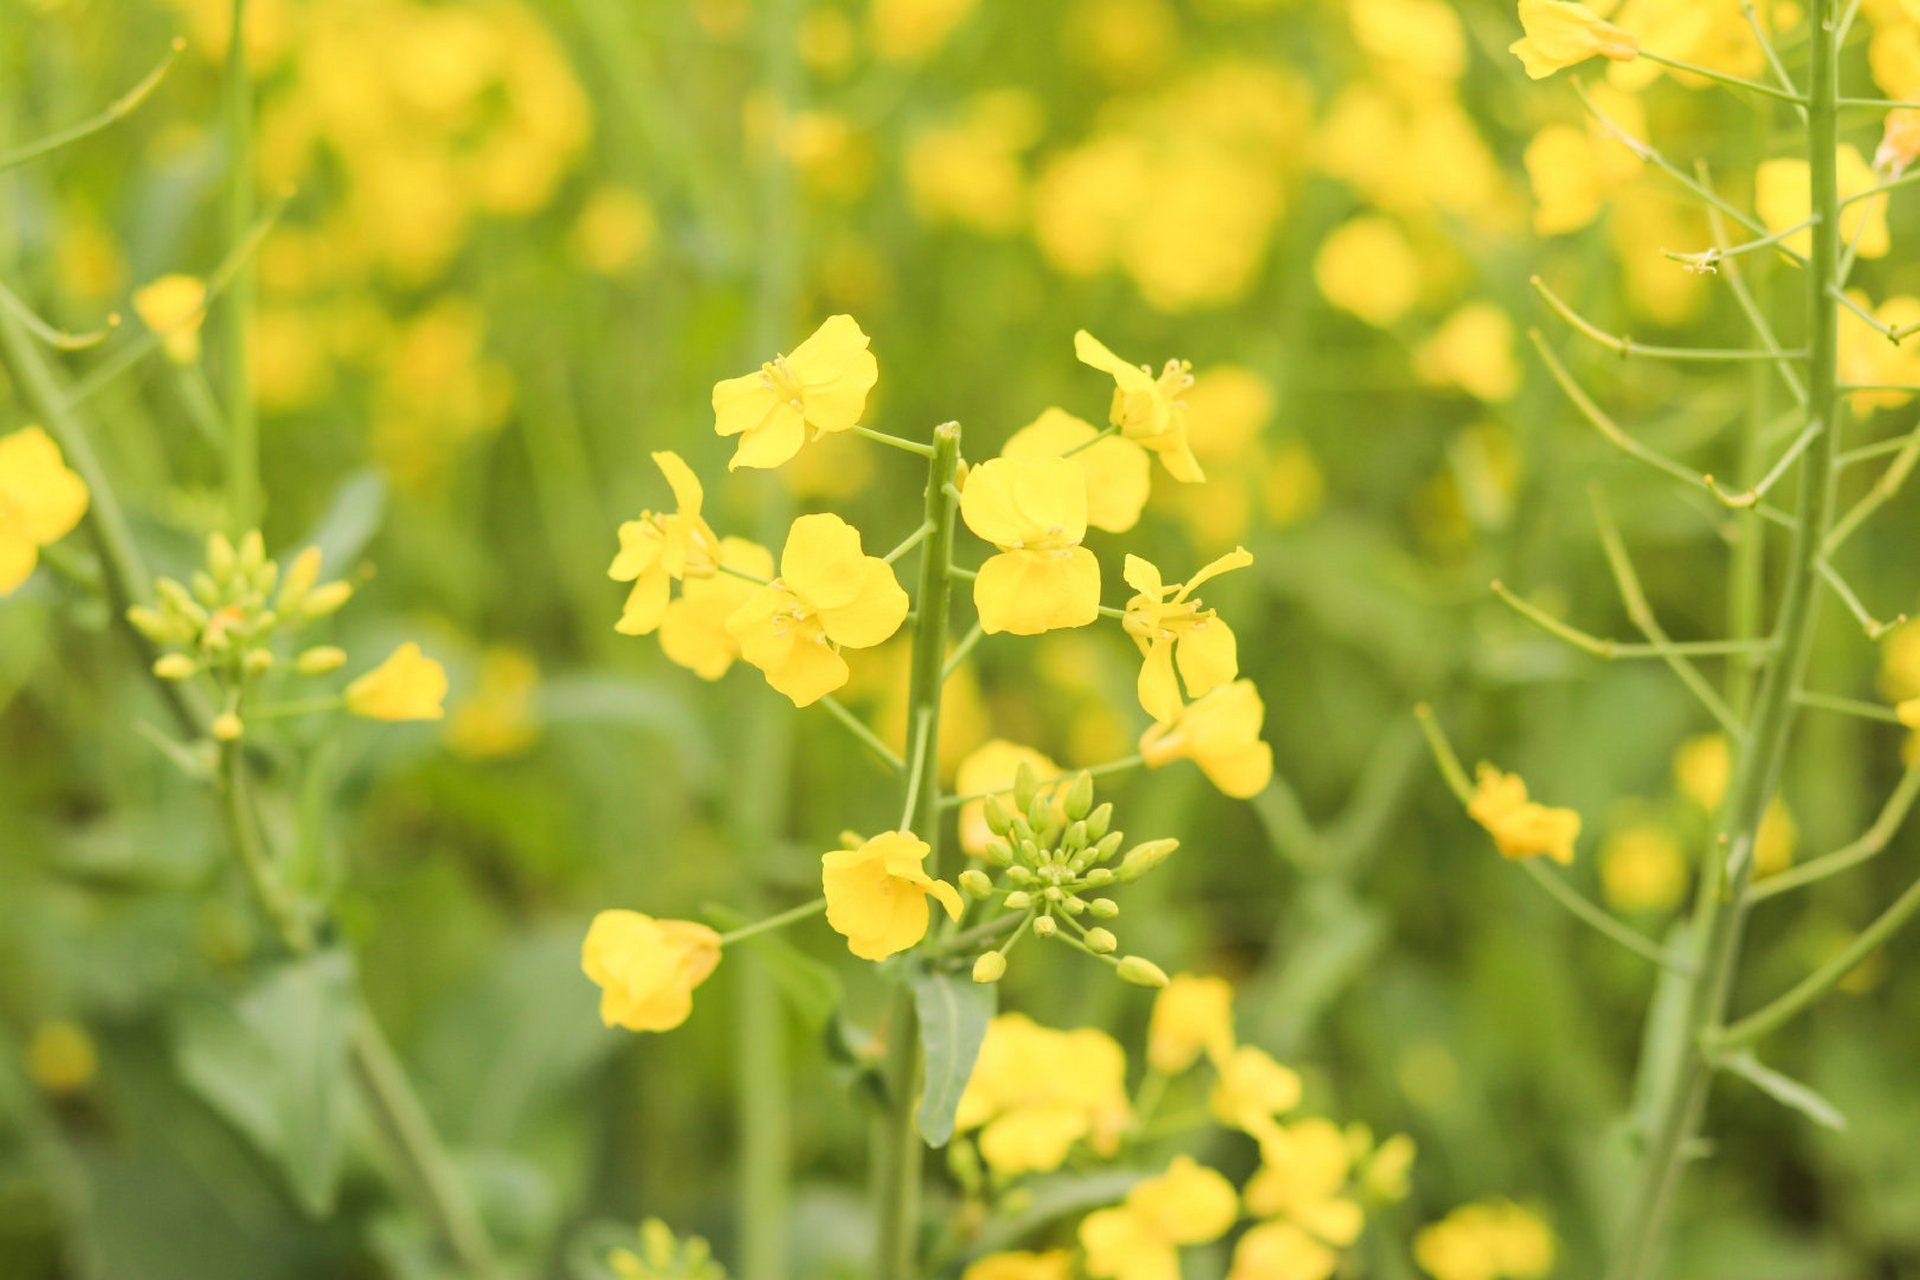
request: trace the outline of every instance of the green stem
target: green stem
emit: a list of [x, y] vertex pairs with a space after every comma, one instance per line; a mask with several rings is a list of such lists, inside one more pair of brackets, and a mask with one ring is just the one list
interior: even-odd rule
[[930, 458], [934, 455], [931, 447], [923, 444], [856, 424], [849, 428], [850, 432], [862, 438], [923, 457]]
[[[930, 531], [922, 554], [908, 698], [909, 716], [915, 739], [903, 807], [908, 815], [921, 815], [920, 837], [931, 847], [930, 869], [939, 874], [942, 820], [937, 757], [953, 576], [950, 565], [957, 510], [952, 488], [958, 465], [961, 432], [957, 422], [935, 428], [925, 496], [925, 522]], [[878, 1219], [873, 1263], [876, 1280], [912, 1280], [918, 1274], [917, 1251], [923, 1147], [913, 1118], [924, 1065], [912, 988], [901, 982], [894, 995], [886, 1060], [887, 1110], [881, 1121], [874, 1174]]]
[[101, 131], [129, 115], [156, 89], [185, 48], [185, 39], [174, 37], [163, 60], [128, 91], [95, 116], [18, 148], [0, 154], [0, 173]]
[[822, 897], [720, 935], [720, 944], [724, 946], [779, 929], [821, 913], [827, 908], [826, 898]]
[[1723, 1019], [1737, 969], [1758, 831], [1777, 786], [1798, 710], [1794, 696], [1806, 670], [1813, 640], [1819, 550], [1833, 514], [1833, 473], [1838, 452], [1837, 309], [1829, 294], [1839, 263], [1839, 199], [1836, 173], [1838, 77], [1833, 0], [1817, 0], [1807, 17], [1810, 30], [1807, 148], [1814, 224], [1807, 268], [1807, 422], [1820, 424], [1824, 438], [1809, 452], [1800, 475], [1799, 517], [1782, 570], [1782, 593], [1775, 631], [1781, 643], [1755, 694], [1751, 729], [1730, 794], [1725, 845], [1712, 844], [1694, 906], [1692, 938], [1700, 940], [1698, 968], [1686, 991], [1684, 1024], [1690, 1031], [1657, 1095], [1662, 1099], [1607, 1275], [1612, 1280], [1644, 1280], [1653, 1274], [1684, 1166], [1699, 1129], [1713, 1071], [1707, 1048]]
[[[243, 261], [227, 291], [223, 332], [223, 376], [229, 444], [227, 475], [231, 530], [236, 538], [257, 526], [260, 514], [258, 429], [250, 385], [248, 327], [253, 298], [253, 268]], [[237, 247], [246, 242], [255, 217], [253, 158], [253, 109], [252, 88], [246, 62], [246, 0], [233, 0], [226, 71], [228, 166], [225, 215], [227, 244]]]
[[1799, 106], [1806, 105], [1804, 97], [1794, 92], [1780, 89], [1763, 83], [1723, 73], [1701, 66], [1641, 49], [1639, 57], [1738, 89], [1759, 94]]
[[1868, 830], [1851, 843], [1799, 866], [1778, 873], [1757, 884], [1750, 900], [1757, 902], [1798, 888], [1852, 868], [1882, 853], [1920, 796], [1920, 759], [1909, 765], [1901, 780]]
[[1624, 948], [1659, 966], [1685, 973], [1692, 972], [1691, 963], [1683, 957], [1674, 955], [1621, 922], [1566, 883], [1564, 879], [1542, 866], [1536, 857], [1521, 861], [1522, 869], [1552, 897], [1577, 918]]
[[871, 729], [863, 723], [843, 704], [829, 694], [818, 699], [818, 705], [829, 712], [835, 719], [895, 772], [903, 772], [906, 762]]

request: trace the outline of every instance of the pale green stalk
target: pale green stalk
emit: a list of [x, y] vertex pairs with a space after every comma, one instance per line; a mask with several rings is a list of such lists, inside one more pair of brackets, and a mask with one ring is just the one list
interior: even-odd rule
[[1698, 968], [1685, 1000], [1687, 1036], [1656, 1096], [1662, 1098], [1608, 1273], [1610, 1280], [1645, 1280], [1653, 1276], [1681, 1175], [1700, 1128], [1713, 1070], [1707, 1047], [1724, 1018], [1738, 963], [1758, 829], [1776, 789], [1798, 712], [1795, 695], [1808, 664], [1817, 610], [1819, 552], [1833, 517], [1833, 473], [1838, 452], [1837, 307], [1830, 295], [1840, 258], [1836, 169], [1838, 91], [1833, 0], [1819, 0], [1811, 7], [1807, 145], [1814, 226], [1807, 264], [1807, 422], [1821, 426], [1822, 437], [1806, 454], [1800, 474], [1798, 518], [1781, 572], [1781, 597], [1774, 631], [1780, 645], [1762, 675], [1752, 704], [1751, 727], [1725, 810], [1725, 842], [1710, 847], [1693, 912], [1691, 936], [1699, 941]]
[[[919, 835], [930, 847], [929, 870], [939, 875], [942, 822], [938, 762], [939, 727], [953, 574], [950, 564], [957, 512], [953, 486], [959, 458], [960, 428], [956, 422], [936, 427], [925, 497], [928, 534], [922, 546], [908, 701], [908, 723], [915, 727], [915, 749], [902, 806], [920, 819]], [[873, 1270], [876, 1280], [914, 1280], [923, 1148], [914, 1117], [924, 1064], [912, 989], [902, 982], [893, 998], [885, 1070], [887, 1108], [876, 1143], [874, 1178], [878, 1217]]]
[[[254, 291], [252, 266], [243, 259], [227, 290], [223, 329], [223, 377], [229, 450], [227, 473], [231, 530], [235, 538], [256, 527], [260, 517], [258, 423], [250, 387], [248, 329]], [[245, 243], [255, 218], [253, 159], [252, 89], [246, 62], [246, 0], [232, 0], [232, 16], [226, 72], [228, 166], [225, 215], [227, 243], [232, 247]]]

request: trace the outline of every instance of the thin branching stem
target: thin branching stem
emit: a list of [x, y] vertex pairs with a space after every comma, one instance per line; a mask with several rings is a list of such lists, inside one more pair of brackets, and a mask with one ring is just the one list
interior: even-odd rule
[[1847, 845], [1795, 867], [1776, 873], [1755, 886], [1751, 897], [1756, 902], [1783, 894], [1849, 870], [1877, 856], [1886, 849], [1920, 797], [1920, 756], [1908, 765], [1900, 781], [1867, 831]]
[[4, 172], [104, 130], [128, 116], [142, 104], [160, 84], [185, 48], [185, 38], [174, 37], [161, 61], [128, 91], [95, 116], [33, 142], [0, 154], [0, 172]]
[[1580, 315], [1548, 287], [1539, 275], [1530, 278], [1532, 286], [1555, 312], [1586, 337], [1626, 358], [1637, 356], [1678, 361], [1729, 362], [1804, 359], [1806, 352], [1743, 348], [1723, 349], [1675, 347], [1635, 343], [1630, 337], [1617, 336], [1601, 329]]

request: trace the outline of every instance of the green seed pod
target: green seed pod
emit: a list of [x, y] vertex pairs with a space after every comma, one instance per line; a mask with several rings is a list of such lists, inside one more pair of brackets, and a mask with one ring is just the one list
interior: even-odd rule
[[1138, 956], [1128, 956], [1118, 961], [1117, 974], [1122, 980], [1134, 985], [1155, 989], [1164, 988], [1168, 983], [1167, 975], [1155, 963]]
[[1108, 954], [1117, 949], [1117, 939], [1111, 931], [1101, 927], [1095, 927], [1087, 932], [1084, 941], [1088, 948], [1098, 954]]
[[1064, 801], [1064, 807], [1067, 817], [1072, 820], [1080, 820], [1086, 818], [1092, 809], [1094, 800], [1094, 790], [1092, 777], [1090, 773], [1082, 771], [1069, 786]]
[[980, 984], [990, 984], [998, 982], [1005, 974], [1007, 967], [1005, 956], [997, 951], [990, 951], [979, 955], [972, 968], [972, 980]]
[[198, 673], [198, 664], [188, 655], [181, 653], [170, 653], [161, 657], [154, 662], [152, 669], [154, 675], [162, 680], [176, 681], [188, 679]]
[[969, 868], [959, 873], [958, 884], [962, 891], [973, 898], [982, 899], [989, 897], [993, 888], [991, 879], [983, 872], [976, 868]]
[[990, 795], [983, 801], [983, 812], [985, 821], [990, 831], [997, 836], [1006, 836], [1012, 821], [1012, 816], [998, 795]]
[[1137, 880], [1155, 868], [1176, 850], [1179, 842], [1172, 838], [1145, 842], [1128, 851], [1115, 876], [1120, 882], [1129, 883]]
[[1120, 911], [1119, 904], [1112, 899], [1103, 897], [1090, 900], [1088, 905], [1091, 912], [1096, 918], [1109, 919], [1116, 918]]
[[1034, 920], [1032, 928], [1036, 937], [1043, 938], [1052, 938], [1058, 931], [1058, 924], [1052, 916], [1040, 916]]
[[1097, 841], [1106, 836], [1111, 826], [1113, 807], [1110, 802], [1103, 802], [1089, 813], [1085, 820], [1089, 840]]

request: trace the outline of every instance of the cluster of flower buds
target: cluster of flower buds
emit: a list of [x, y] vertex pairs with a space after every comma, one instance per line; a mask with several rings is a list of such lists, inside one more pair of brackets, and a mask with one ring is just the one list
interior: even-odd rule
[[699, 1237], [677, 1238], [669, 1227], [657, 1219], [649, 1219], [641, 1225], [638, 1248], [615, 1248], [607, 1259], [608, 1269], [622, 1280], [725, 1280], [725, 1270], [712, 1257], [709, 1242]]
[[1178, 846], [1177, 840], [1163, 839], [1138, 844], [1120, 855], [1125, 833], [1112, 829], [1112, 803], [1095, 804], [1092, 776], [1084, 771], [1065, 784], [1043, 787], [1030, 767], [1023, 763], [1017, 775], [1010, 803], [998, 795], [984, 799], [984, 817], [993, 837], [983, 850], [986, 861], [1000, 869], [998, 885], [986, 871], [974, 867], [959, 875], [961, 891], [980, 901], [999, 896], [1003, 910], [1019, 920], [1003, 944], [979, 956], [972, 971], [975, 982], [994, 983], [1006, 973], [1007, 955], [1025, 935], [1056, 940], [1111, 963], [1122, 980], [1152, 989], [1166, 986], [1167, 976], [1157, 965], [1139, 956], [1120, 956], [1118, 939], [1107, 923], [1119, 915], [1119, 904], [1101, 892], [1111, 886], [1136, 881], [1166, 859]]
[[[218, 531], [208, 538], [205, 565], [184, 584], [165, 576], [156, 582], [156, 603], [131, 607], [127, 616], [135, 629], [165, 651], [154, 663], [154, 674], [165, 680], [183, 681], [206, 675], [222, 694], [223, 708], [210, 727], [213, 736], [226, 741], [239, 736], [243, 728], [236, 712], [242, 691], [277, 665], [276, 646], [311, 623], [332, 615], [351, 598], [353, 586], [342, 579], [320, 584], [321, 551], [310, 547], [294, 558], [283, 576], [277, 561], [267, 557], [260, 532], [251, 531], [236, 545]], [[309, 676], [330, 673], [345, 664], [346, 654], [335, 646], [313, 646], [300, 651], [291, 663], [295, 672]]]

